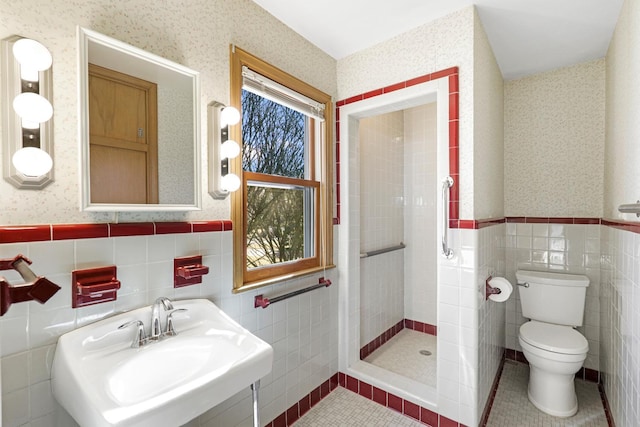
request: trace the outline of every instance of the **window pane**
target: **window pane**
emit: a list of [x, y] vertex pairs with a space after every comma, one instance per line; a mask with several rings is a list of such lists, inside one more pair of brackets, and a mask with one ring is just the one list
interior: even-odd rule
[[305, 178], [305, 142], [306, 116], [282, 105], [247, 91], [242, 90], [242, 139], [243, 147], [242, 168], [246, 171], [297, 178]]
[[313, 209], [309, 209], [309, 204], [313, 204], [314, 199], [314, 189], [302, 187], [273, 187], [250, 182], [247, 188], [247, 269], [287, 262], [314, 256], [314, 246], [309, 233], [305, 233], [305, 227], [313, 223], [312, 216]]

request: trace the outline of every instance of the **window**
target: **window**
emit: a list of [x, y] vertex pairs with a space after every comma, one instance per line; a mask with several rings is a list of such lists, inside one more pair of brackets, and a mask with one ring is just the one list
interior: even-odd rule
[[231, 129], [231, 137], [242, 145], [242, 155], [232, 161], [231, 169], [242, 178], [242, 191], [233, 192], [231, 198], [234, 244], [234, 291], [241, 291], [293, 277], [314, 272], [332, 266], [332, 201], [331, 97], [236, 47], [232, 47], [231, 62], [231, 104], [241, 111], [241, 124]]

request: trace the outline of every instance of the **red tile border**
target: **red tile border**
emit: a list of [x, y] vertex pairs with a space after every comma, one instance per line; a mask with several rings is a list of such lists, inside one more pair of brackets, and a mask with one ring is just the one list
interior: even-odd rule
[[[121, 223], [50, 224], [32, 225], [14, 225], [0, 226], [0, 244], [58, 240], [114, 237], [187, 233], [229, 231], [234, 228], [231, 220], [212, 220], [210, 221]], [[459, 202], [451, 201], [451, 211], [450, 228], [478, 229], [502, 223], [522, 223], [604, 225], [635, 233], [640, 235], [640, 222], [632, 222], [595, 218], [511, 217], [476, 220], [465, 220], [457, 219], [458, 215]], [[340, 224], [340, 207], [338, 203], [336, 218], [332, 218], [334, 226]]]
[[109, 237], [109, 225], [105, 223], [98, 224], [56, 224], [52, 225], [53, 232], [52, 235], [52, 240], [84, 239], [87, 238], [104, 238]]
[[[339, 152], [340, 136], [339, 124], [340, 120], [340, 108], [346, 105], [430, 81], [442, 78], [447, 78], [449, 85], [449, 127], [450, 131], [449, 136], [449, 149], [459, 147], [459, 132], [458, 128], [459, 112], [459, 84], [458, 75], [459, 71], [458, 67], [451, 67], [446, 69], [423, 75], [350, 97], [336, 102], [336, 110], [335, 114], [336, 120], [336, 151]], [[454, 184], [450, 191], [450, 217], [455, 220], [459, 219], [457, 206], [452, 206], [459, 201], [459, 154], [457, 149], [450, 152], [450, 175], [456, 175]], [[336, 153], [336, 199], [337, 213], [333, 221], [334, 226], [340, 224], [340, 194], [339, 190], [340, 180], [340, 164], [339, 157]]]
[[160, 223], [155, 223], [155, 234], [163, 234], [186, 233], [191, 233], [192, 229], [192, 225], [190, 223], [182, 222], [168, 222], [162, 223], [158, 222]]
[[425, 423], [430, 426], [435, 427], [438, 425], [438, 414], [426, 408], [424, 408], [420, 407], [420, 422]]
[[386, 407], [387, 405], [387, 392], [381, 389], [374, 386], [373, 389], [373, 401]]
[[604, 386], [601, 382], [600, 384], [599, 382], [598, 387], [602, 403], [607, 421], [609, 427], [615, 427], [615, 423], [613, 417], [607, 397], [605, 391]]
[[233, 229], [232, 222], [228, 220], [214, 220], [210, 221], [180, 222], [151, 222], [129, 223], [97, 223], [73, 224], [14, 225], [0, 226], [0, 244], [78, 239], [136, 236], [222, 231], [229, 231]]
[[224, 231], [224, 225], [222, 221], [199, 221], [192, 223], [193, 231], [196, 232], [205, 232]]
[[141, 235], [151, 235], [155, 234], [155, 223], [117, 223], [115, 224], [109, 224], [109, 229], [110, 237], [140, 236]]
[[420, 406], [412, 402], [405, 400], [403, 402], [404, 406], [403, 411], [404, 414], [419, 421], [420, 421]]
[[497, 391], [500, 379], [503, 371], [506, 354], [506, 349], [503, 353], [503, 357], [493, 382], [491, 390], [483, 412], [482, 417], [479, 424], [480, 427], [486, 427], [492, 407]]
[[505, 217], [506, 223], [536, 223], [559, 224], [602, 224], [605, 220], [598, 218], [570, 217]]
[[52, 239], [51, 225], [17, 225], [15, 226], [6, 226], [0, 227], [0, 243], [13, 243], [24, 242], [47, 241]]
[[616, 220], [602, 219], [600, 224], [631, 232], [638, 234], [640, 234], [640, 223], [636, 222], [632, 222], [622, 221]]
[[403, 399], [390, 393], [387, 393], [387, 399], [388, 403], [387, 406], [392, 409], [401, 413], [403, 413]]
[[[359, 384], [359, 389], [371, 387], [373, 392], [369, 400], [396, 411], [412, 419], [419, 421], [424, 424], [434, 427], [441, 426], [464, 427], [463, 424], [438, 414], [413, 402], [409, 401], [375, 386], [371, 386], [364, 382], [343, 373], [339, 373], [340, 376], [344, 376], [347, 383], [355, 381]], [[366, 397], [369, 395], [367, 390], [366, 395], [361, 392], [356, 394]], [[354, 390], [346, 389], [352, 391]]]

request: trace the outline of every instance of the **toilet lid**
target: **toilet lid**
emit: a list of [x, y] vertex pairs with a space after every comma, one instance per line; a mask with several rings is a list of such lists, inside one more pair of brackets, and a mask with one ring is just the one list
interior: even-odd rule
[[531, 345], [547, 351], [564, 354], [583, 354], [588, 352], [588, 343], [585, 337], [569, 326], [556, 325], [533, 321], [529, 321], [521, 326], [519, 335], [522, 340]]

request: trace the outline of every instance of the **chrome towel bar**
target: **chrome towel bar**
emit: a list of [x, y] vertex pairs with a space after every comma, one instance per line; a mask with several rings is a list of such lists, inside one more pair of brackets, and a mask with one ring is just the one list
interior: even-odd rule
[[618, 207], [619, 212], [624, 213], [635, 213], [637, 217], [640, 217], [640, 200], [639, 200], [634, 204], [623, 204]]
[[328, 287], [333, 283], [329, 280], [322, 277], [318, 279], [318, 284], [312, 285], [308, 287], [287, 293], [276, 297], [270, 298], [264, 297], [264, 295], [259, 295], [255, 296], [254, 301], [254, 307], [256, 308], [260, 307], [264, 308], [268, 307], [271, 303], [275, 303], [322, 287]]
[[381, 249], [366, 252], [360, 253], [360, 258], [364, 258], [373, 256], [381, 254], [398, 250], [403, 249], [407, 246], [403, 243], [401, 241], [399, 245], [397, 245], [388, 247]]

